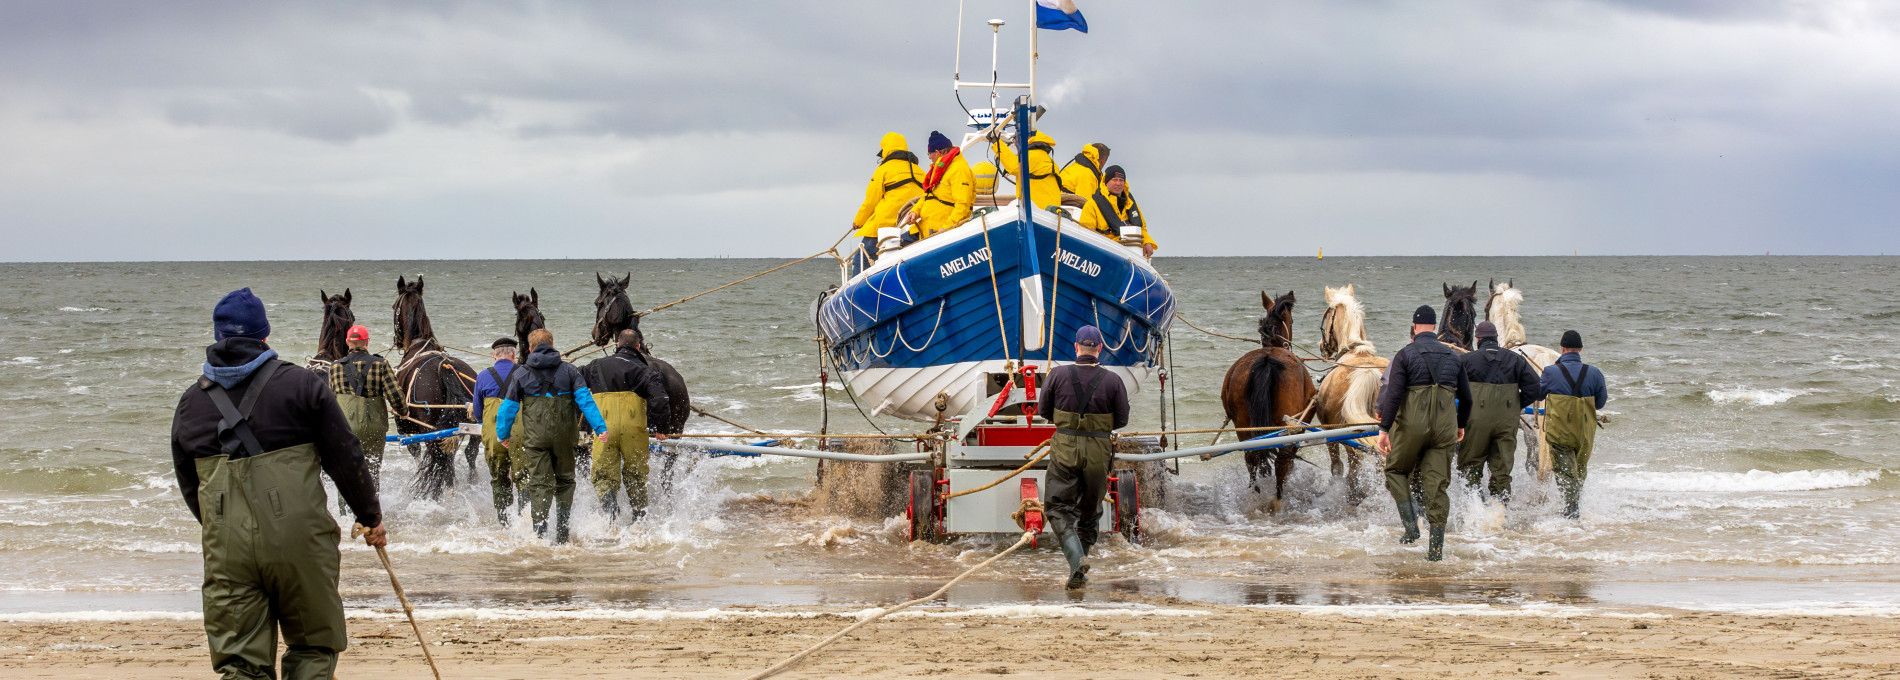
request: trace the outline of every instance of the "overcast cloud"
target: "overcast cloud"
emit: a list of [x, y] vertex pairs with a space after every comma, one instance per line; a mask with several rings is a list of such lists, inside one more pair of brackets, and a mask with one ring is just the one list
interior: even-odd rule
[[[903, 131], [917, 149], [932, 128], [954, 133], [963, 116], [949, 88], [956, 2], [428, 4], [8, 2], [0, 5], [0, 224], [11, 260], [800, 256], [829, 244], [850, 222], [882, 132]], [[1383, 254], [1900, 253], [1900, 6], [1891, 3], [1742, 0], [1199, 3], [1081, 0], [1093, 33], [1044, 32], [1040, 83], [1061, 159], [1088, 141], [1105, 141], [1128, 171], [1165, 254]], [[964, 76], [988, 77], [987, 17], [1005, 17], [1003, 79], [1023, 78], [1030, 2], [969, 1]]]

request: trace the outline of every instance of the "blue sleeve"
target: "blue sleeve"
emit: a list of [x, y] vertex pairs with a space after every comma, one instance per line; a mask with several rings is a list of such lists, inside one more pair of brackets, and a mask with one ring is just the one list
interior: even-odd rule
[[502, 401], [497, 411], [496, 435], [499, 440], [505, 441], [509, 439], [520, 407], [520, 402], [510, 399]]
[[1606, 378], [1599, 368], [1593, 371], [1593, 380], [1590, 389], [1594, 390], [1595, 406], [1597, 409], [1601, 409], [1607, 404], [1607, 383]]
[[573, 396], [574, 401], [579, 407], [583, 415], [596, 434], [607, 432], [607, 427], [588, 388], [584, 386], [576, 386]]
[[1558, 384], [1562, 380], [1556, 373], [1556, 368], [1554, 364], [1544, 368], [1540, 377], [1540, 387], [1546, 396], [1556, 394], [1565, 394], [1564, 387]]

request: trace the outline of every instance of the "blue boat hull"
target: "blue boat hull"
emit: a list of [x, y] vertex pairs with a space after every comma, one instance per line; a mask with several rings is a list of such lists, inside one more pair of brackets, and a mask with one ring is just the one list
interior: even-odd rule
[[946, 415], [961, 415], [982, 397], [981, 373], [1002, 370], [1006, 361], [1060, 364], [1074, 361], [1073, 332], [1084, 324], [1100, 327], [1106, 339], [1101, 363], [1114, 369], [1138, 392], [1155, 365], [1176, 304], [1170, 288], [1146, 259], [1111, 240], [1047, 211], [1035, 211], [1034, 233], [1027, 232], [1016, 208], [1004, 208], [903, 250], [884, 254], [872, 268], [849, 280], [820, 304], [818, 328], [831, 347], [831, 359], [860, 399], [881, 413], [922, 420], [934, 419], [938, 394], [948, 397]]

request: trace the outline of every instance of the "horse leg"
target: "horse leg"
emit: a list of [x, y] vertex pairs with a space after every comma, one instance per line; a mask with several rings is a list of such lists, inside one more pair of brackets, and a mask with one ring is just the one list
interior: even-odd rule
[[1328, 443], [1327, 446], [1330, 462], [1330, 472], [1333, 477], [1340, 477], [1344, 472], [1343, 468], [1344, 462], [1341, 456], [1340, 446], [1335, 443]]
[[481, 438], [474, 436], [470, 436], [467, 443], [464, 448], [464, 454], [467, 461], [468, 471], [468, 477], [472, 482], [475, 478], [476, 463], [481, 443]]
[[1297, 449], [1284, 449], [1279, 451], [1275, 451], [1273, 459], [1275, 479], [1275, 496], [1269, 507], [1272, 514], [1277, 514], [1283, 510], [1285, 486], [1293, 470]]

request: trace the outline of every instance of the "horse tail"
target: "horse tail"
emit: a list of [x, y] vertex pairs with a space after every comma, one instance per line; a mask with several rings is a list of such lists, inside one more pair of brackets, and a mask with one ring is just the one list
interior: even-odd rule
[[1372, 407], [1377, 396], [1382, 371], [1372, 368], [1349, 368], [1346, 377], [1348, 383], [1342, 399], [1341, 415], [1345, 423], [1363, 423], [1373, 421]]
[[1271, 354], [1264, 353], [1260, 361], [1253, 366], [1248, 379], [1247, 393], [1248, 416], [1252, 427], [1275, 427], [1280, 424], [1271, 422], [1275, 411], [1275, 400], [1280, 373], [1283, 369], [1273, 358]]

